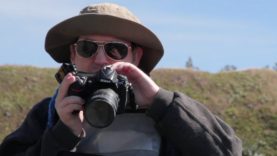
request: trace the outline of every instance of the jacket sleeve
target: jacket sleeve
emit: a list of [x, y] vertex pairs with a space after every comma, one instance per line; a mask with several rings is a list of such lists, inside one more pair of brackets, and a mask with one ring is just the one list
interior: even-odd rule
[[208, 156], [240, 156], [242, 153], [242, 147], [240, 139], [236, 136], [232, 128], [225, 123], [218, 117], [213, 114], [203, 105], [196, 101], [181, 93], [177, 93], [168, 91], [163, 89], [160, 89], [147, 113], [150, 116], [155, 120], [157, 124], [157, 128], [163, 137], [175, 147], [181, 155]]
[[20, 127], [15, 131], [6, 137], [3, 141], [0, 146], [0, 155], [3, 156], [56, 156], [59, 152], [64, 151], [69, 151], [74, 148], [80, 139], [73, 134], [62, 122], [57, 122], [54, 127], [48, 129], [46, 126], [47, 122], [48, 113], [48, 104], [50, 99], [45, 99], [34, 106], [25, 119]]

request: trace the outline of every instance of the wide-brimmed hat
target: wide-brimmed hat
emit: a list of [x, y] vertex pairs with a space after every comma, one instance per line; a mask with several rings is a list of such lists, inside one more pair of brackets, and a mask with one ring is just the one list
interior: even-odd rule
[[128, 41], [132, 42], [138, 45], [143, 48], [144, 52], [142, 58], [138, 67], [146, 73], [149, 74], [150, 72], [155, 66], [159, 61], [163, 55], [163, 47], [160, 41], [154, 33], [150, 30], [141, 24], [138, 18], [132, 13], [124, 7], [115, 4], [107, 3], [98, 4], [85, 7], [80, 13], [79, 15], [72, 17], [61, 22], [56, 25], [49, 30], [46, 36], [45, 45], [46, 50], [51, 56], [54, 60], [60, 63], [70, 62], [70, 45], [77, 41], [79, 36], [84, 35], [96, 34], [99, 35], [108, 35], [112, 36]]

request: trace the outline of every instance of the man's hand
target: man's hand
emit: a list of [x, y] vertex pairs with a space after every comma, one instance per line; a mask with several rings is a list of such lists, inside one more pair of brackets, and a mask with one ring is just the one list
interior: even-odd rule
[[110, 67], [115, 70], [120, 74], [127, 76], [128, 79], [131, 84], [132, 82], [132, 86], [133, 86], [136, 103], [142, 108], [149, 107], [153, 100], [159, 89], [159, 86], [147, 75], [137, 67], [134, 65], [130, 63], [124, 62], [116, 62]]
[[75, 76], [70, 73], [65, 76], [65, 77], [62, 82], [59, 89], [58, 95], [56, 99], [55, 107], [60, 119], [65, 125], [69, 127], [74, 134], [79, 137], [81, 135], [83, 128], [82, 129], [83, 115], [83, 108], [84, 100], [81, 98], [77, 96], [69, 96], [67, 95], [69, 87], [72, 83], [76, 81], [76, 80]]

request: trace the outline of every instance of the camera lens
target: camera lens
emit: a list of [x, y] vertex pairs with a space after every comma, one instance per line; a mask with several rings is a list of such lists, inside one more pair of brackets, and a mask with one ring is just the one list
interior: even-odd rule
[[117, 110], [118, 106], [119, 100], [118, 94], [116, 93], [111, 89], [107, 88], [108, 89], [100, 89], [94, 92], [87, 101], [85, 105], [84, 115], [86, 120], [91, 126], [101, 128], [106, 127], [112, 123], [116, 115]]

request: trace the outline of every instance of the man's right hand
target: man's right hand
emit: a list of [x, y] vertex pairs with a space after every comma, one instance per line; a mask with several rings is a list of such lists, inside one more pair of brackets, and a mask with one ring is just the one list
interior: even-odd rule
[[71, 130], [75, 135], [79, 137], [82, 134], [83, 128], [82, 124], [84, 120], [83, 115], [83, 107], [84, 101], [81, 97], [75, 96], [68, 96], [68, 90], [71, 84], [75, 82], [76, 80], [75, 76], [70, 73], [64, 77], [64, 78], [60, 86], [57, 97], [55, 103], [55, 107], [59, 117], [62, 122], [71, 129]]

